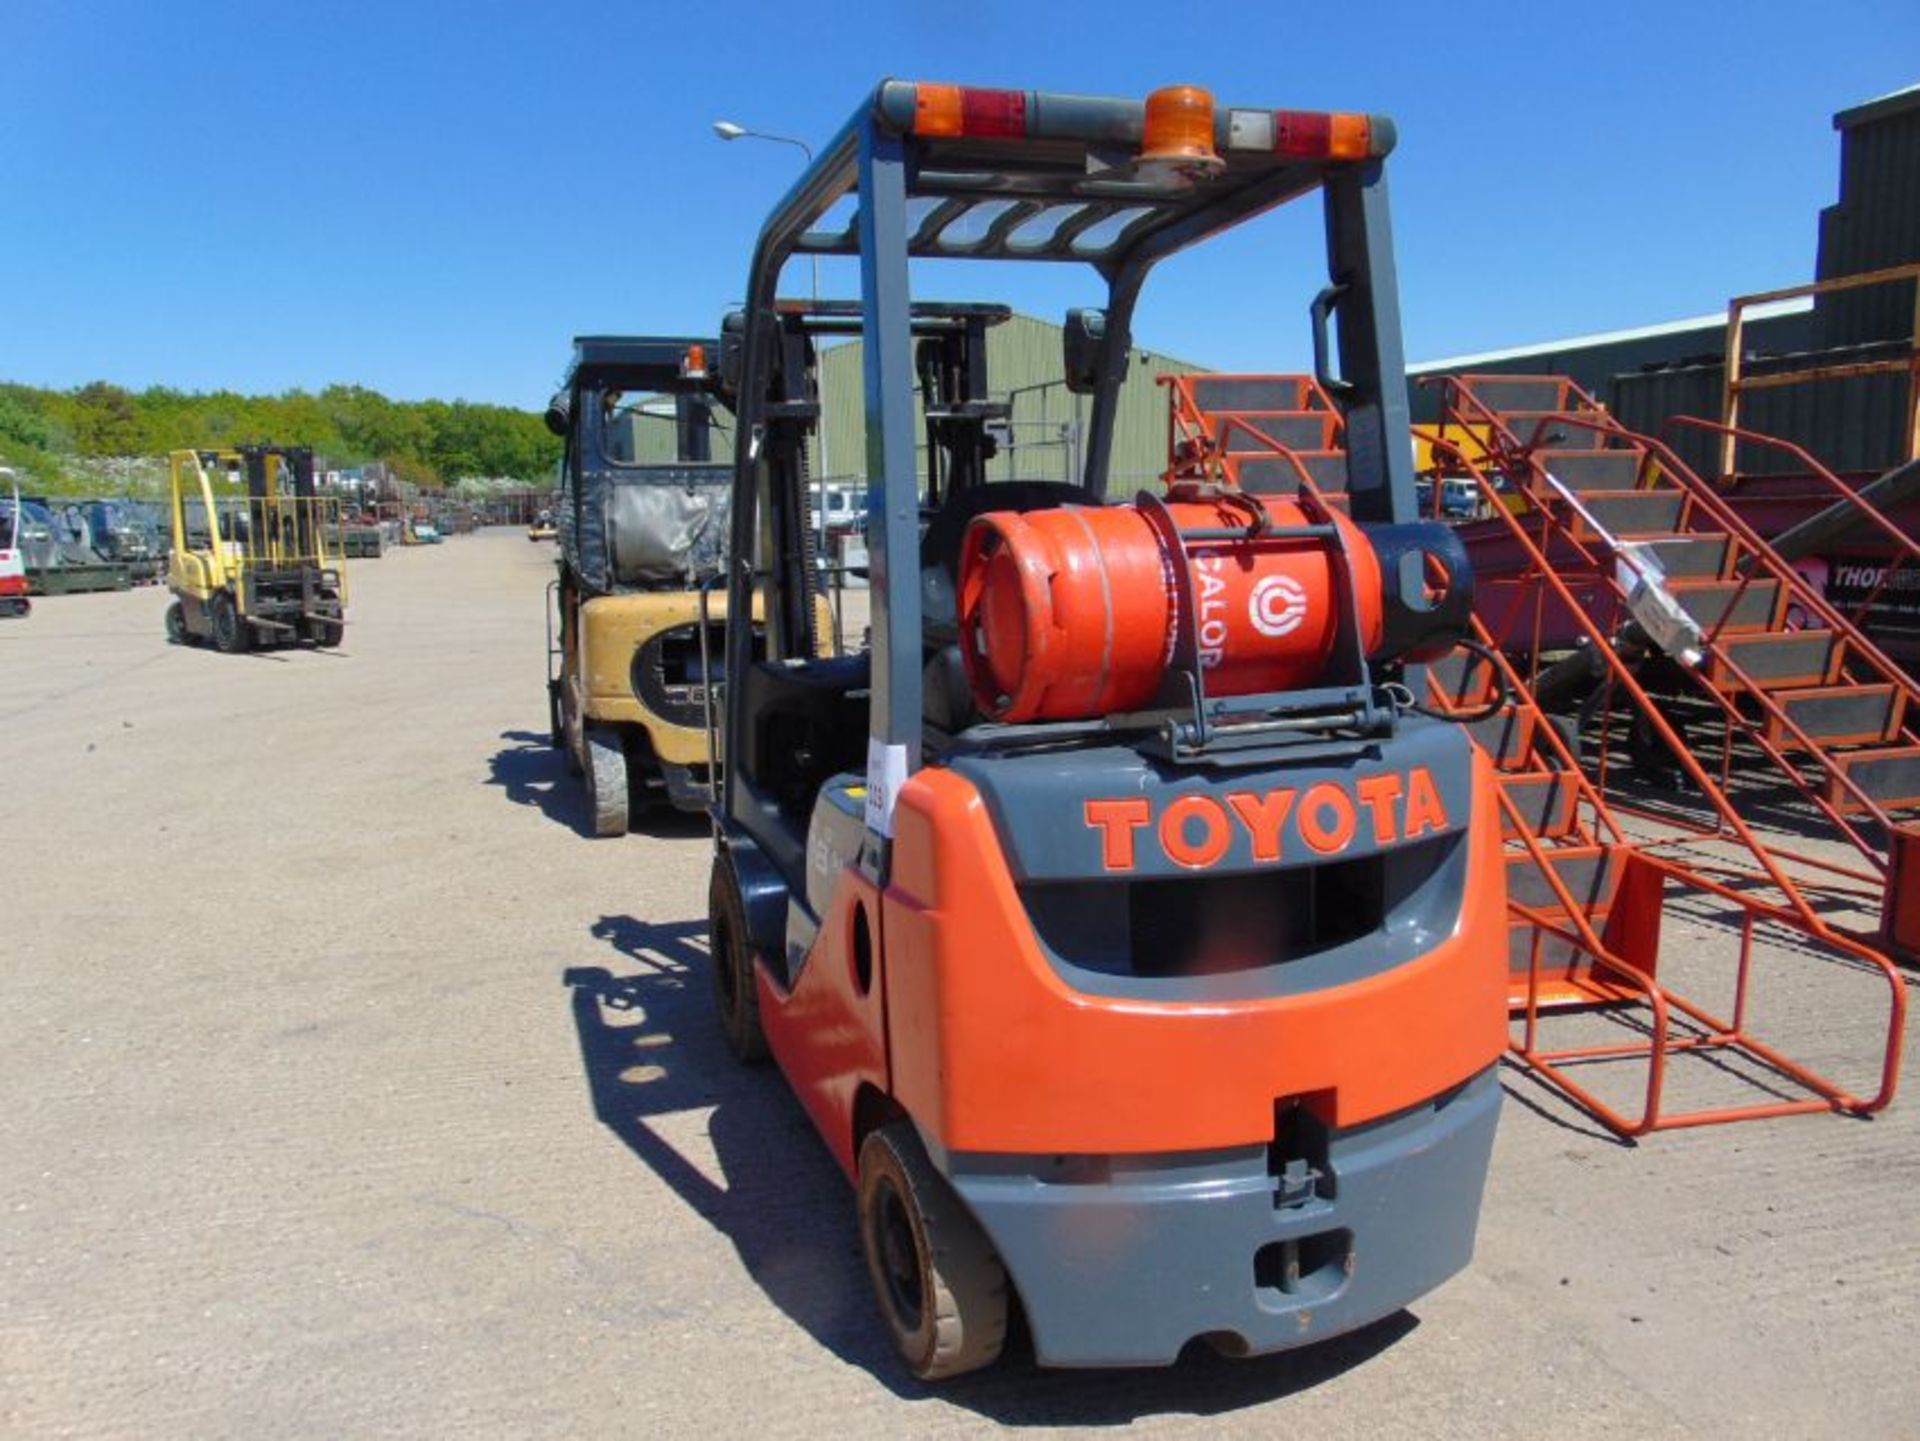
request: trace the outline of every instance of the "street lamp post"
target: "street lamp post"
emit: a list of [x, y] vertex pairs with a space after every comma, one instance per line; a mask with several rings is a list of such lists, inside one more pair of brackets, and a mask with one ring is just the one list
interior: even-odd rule
[[[750, 138], [795, 146], [805, 155], [808, 168], [812, 166], [814, 159], [814, 151], [806, 142], [797, 138], [757, 131], [726, 120], [713, 121], [713, 130], [717, 137], [726, 141]], [[818, 255], [810, 255], [812, 298], [817, 302], [819, 298]]]
[[[748, 138], [796, 146], [806, 158], [807, 169], [811, 169], [814, 159], [813, 148], [801, 139], [754, 130], [727, 120], [716, 120], [712, 126], [715, 135], [724, 142]], [[820, 472], [818, 479], [821, 495], [820, 519], [823, 526], [825, 518], [825, 487], [830, 468], [828, 456], [827, 419], [824, 412], [820, 418], [818, 433]], [[817, 306], [820, 296], [817, 254], [809, 254], [812, 299]]]

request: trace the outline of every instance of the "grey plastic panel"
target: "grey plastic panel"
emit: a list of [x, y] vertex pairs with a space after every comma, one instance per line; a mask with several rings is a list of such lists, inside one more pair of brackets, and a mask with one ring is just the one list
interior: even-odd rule
[[[1460, 726], [1404, 716], [1393, 739], [1301, 750], [1301, 759], [1226, 771], [1168, 766], [1121, 745], [1036, 753], [955, 757], [950, 766], [978, 788], [994, 821], [1016, 881], [1095, 878], [1110, 874], [1103, 861], [1102, 830], [1085, 818], [1087, 801], [1142, 796], [1151, 797], [1154, 821], [1139, 829], [1133, 878], [1192, 876], [1194, 871], [1172, 862], [1154, 839], [1154, 825], [1169, 805], [1184, 796], [1201, 796], [1217, 803], [1229, 792], [1264, 793], [1280, 787], [1304, 794], [1324, 781], [1352, 796], [1354, 785], [1381, 774], [1405, 778], [1415, 767], [1425, 768], [1437, 788], [1447, 817], [1441, 835], [1462, 830], [1469, 820], [1472, 792], [1471, 741]], [[1280, 828], [1281, 858], [1276, 864], [1255, 859], [1247, 827], [1234, 821], [1228, 846], [1208, 874], [1222, 874], [1326, 863], [1328, 856], [1308, 847], [1298, 831], [1302, 804], [1292, 806]], [[1340, 859], [1351, 859], [1381, 850], [1363, 804], [1350, 843], [1340, 848]]]
[[[1267, 1145], [1183, 1155], [1088, 1157], [946, 1155], [945, 1171], [1005, 1261], [1030, 1321], [1037, 1360], [1047, 1366], [1165, 1365], [1196, 1337], [1217, 1336], [1253, 1354], [1295, 1348], [1352, 1331], [1407, 1306], [1463, 1268], [1470, 1260], [1502, 1094], [1491, 1069], [1431, 1103], [1374, 1124], [1332, 1134], [1327, 1153], [1332, 1186], [1294, 1206], [1278, 1204]], [[1256, 1280], [1256, 1256], [1265, 1248], [1287, 1240], [1330, 1256], [1290, 1293]]]

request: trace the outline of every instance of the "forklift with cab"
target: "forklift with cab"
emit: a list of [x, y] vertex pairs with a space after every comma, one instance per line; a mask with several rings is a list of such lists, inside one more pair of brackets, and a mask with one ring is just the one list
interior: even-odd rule
[[260, 444], [229, 450], [176, 450], [169, 456], [172, 544], [168, 565], [169, 604], [164, 622], [169, 640], [182, 645], [209, 641], [222, 653], [241, 653], [259, 646], [307, 643], [331, 650], [344, 639], [347, 586], [343, 557], [327, 538], [340, 532], [336, 501], [317, 493], [311, 449]]
[[549, 587], [547, 684], [551, 740], [586, 783], [596, 836], [624, 835], [641, 812], [660, 801], [697, 813], [707, 809], [710, 754], [706, 726], [706, 664], [719, 657], [719, 636], [701, 636], [703, 604], [713, 625], [724, 612], [705, 601], [700, 588], [723, 570], [732, 465], [710, 458], [716, 408], [725, 406], [707, 362], [713, 342], [689, 338], [578, 336], [565, 383], [546, 409], [547, 426], [565, 442], [556, 515], [541, 514], [559, 532], [558, 576]]
[[[879, 1314], [913, 1375], [946, 1378], [993, 1362], [1018, 1305], [1043, 1366], [1167, 1365], [1194, 1339], [1234, 1356], [1298, 1347], [1377, 1321], [1439, 1285], [1469, 1261], [1498, 1110], [1508, 942], [1501, 838], [1489, 763], [1460, 726], [1417, 709], [1424, 666], [1464, 634], [1472, 577], [1451, 530], [1416, 517], [1384, 164], [1395, 134], [1386, 117], [1222, 106], [1190, 86], [1135, 100], [886, 81], [864, 102], [763, 225], [724, 359], [736, 392], [735, 470], [709, 935], [718, 1020], [739, 1059], [776, 1061], [857, 1193], [857, 1226]], [[1207, 482], [1119, 498], [1106, 494], [1136, 298], [1157, 262], [1304, 196], [1323, 202], [1330, 282], [1308, 306], [1320, 378], [1342, 407], [1349, 447], [1339, 495], [1302, 474], [1297, 494], [1255, 495]], [[1104, 307], [1069, 313], [1063, 341], [1067, 382], [1093, 402], [1079, 481], [986, 478], [1005, 404], [990, 398], [983, 338], [993, 307], [914, 302], [911, 261], [1078, 264], [1104, 285]], [[814, 342], [845, 330], [863, 343], [871, 645], [842, 653], [820, 636], [806, 456], [819, 416]], [[784, 263], [811, 255], [858, 257], [858, 304], [777, 299]]]

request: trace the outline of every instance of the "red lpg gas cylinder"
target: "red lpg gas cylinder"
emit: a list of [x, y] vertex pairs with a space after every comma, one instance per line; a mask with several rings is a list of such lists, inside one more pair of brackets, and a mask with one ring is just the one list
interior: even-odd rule
[[[1263, 507], [1275, 531], [1312, 524], [1299, 502], [1286, 497], [1236, 497], [1173, 502], [1164, 507], [1181, 533], [1206, 532], [1209, 538], [1186, 540], [1183, 559], [1137, 504], [986, 513], [973, 520], [965, 536], [959, 572], [958, 606], [962, 657], [975, 702], [985, 715], [1002, 722], [1077, 719], [1137, 709], [1151, 702], [1172, 659], [1182, 617], [1174, 576], [1177, 563], [1189, 567], [1201, 666], [1208, 694], [1227, 696], [1295, 689], [1317, 682], [1335, 642], [1340, 615], [1331, 540], [1256, 533], [1249, 524], [1249, 501]], [[1333, 512], [1352, 567], [1365, 648], [1377, 646], [1382, 626], [1380, 569], [1374, 550], [1357, 526]]]

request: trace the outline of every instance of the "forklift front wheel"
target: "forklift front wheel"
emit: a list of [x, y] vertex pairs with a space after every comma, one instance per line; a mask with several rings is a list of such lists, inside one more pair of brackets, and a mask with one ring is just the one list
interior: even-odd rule
[[231, 596], [224, 591], [213, 596], [211, 603], [211, 629], [216, 648], [222, 653], [233, 654], [247, 651], [250, 638], [246, 622], [240, 615]]
[[191, 635], [187, 625], [183, 604], [176, 600], [169, 604], [165, 614], [165, 628], [167, 637], [170, 643], [183, 646], [191, 643]]
[[601, 837], [626, 835], [629, 824], [629, 779], [624, 747], [619, 731], [590, 726], [585, 732], [586, 769], [589, 797], [592, 806], [594, 834]]
[[[320, 648], [336, 648], [344, 641], [344, 619], [330, 616], [323, 616], [307, 621], [307, 636]], [[337, 590], [328, 589], [321, 592], [321, 600], [337, 608], [339, 599]]]
[[709, 898], [709, 948], [719, 1019], [728, 1044], [736, 1058], [747, 1065], [764, 1061], [769, 1053], [759, 1017], [753, 952], [749, 944], [744, 906], [732, 868], [723, 854], [714, 861]]
[[939, 1380], [986, 1367], [999, 1358], [1007, 1334], [1008, 1284], [1005, 1269], [987, 1236], [928, 1158], [910, 1121], [899, 1120], [878, 1128], [867, 1136], [859, 1154], [859, 1217], [862, 1246], [879, 1310], [896, 1346], [912, 1374], [922, 1380]]

